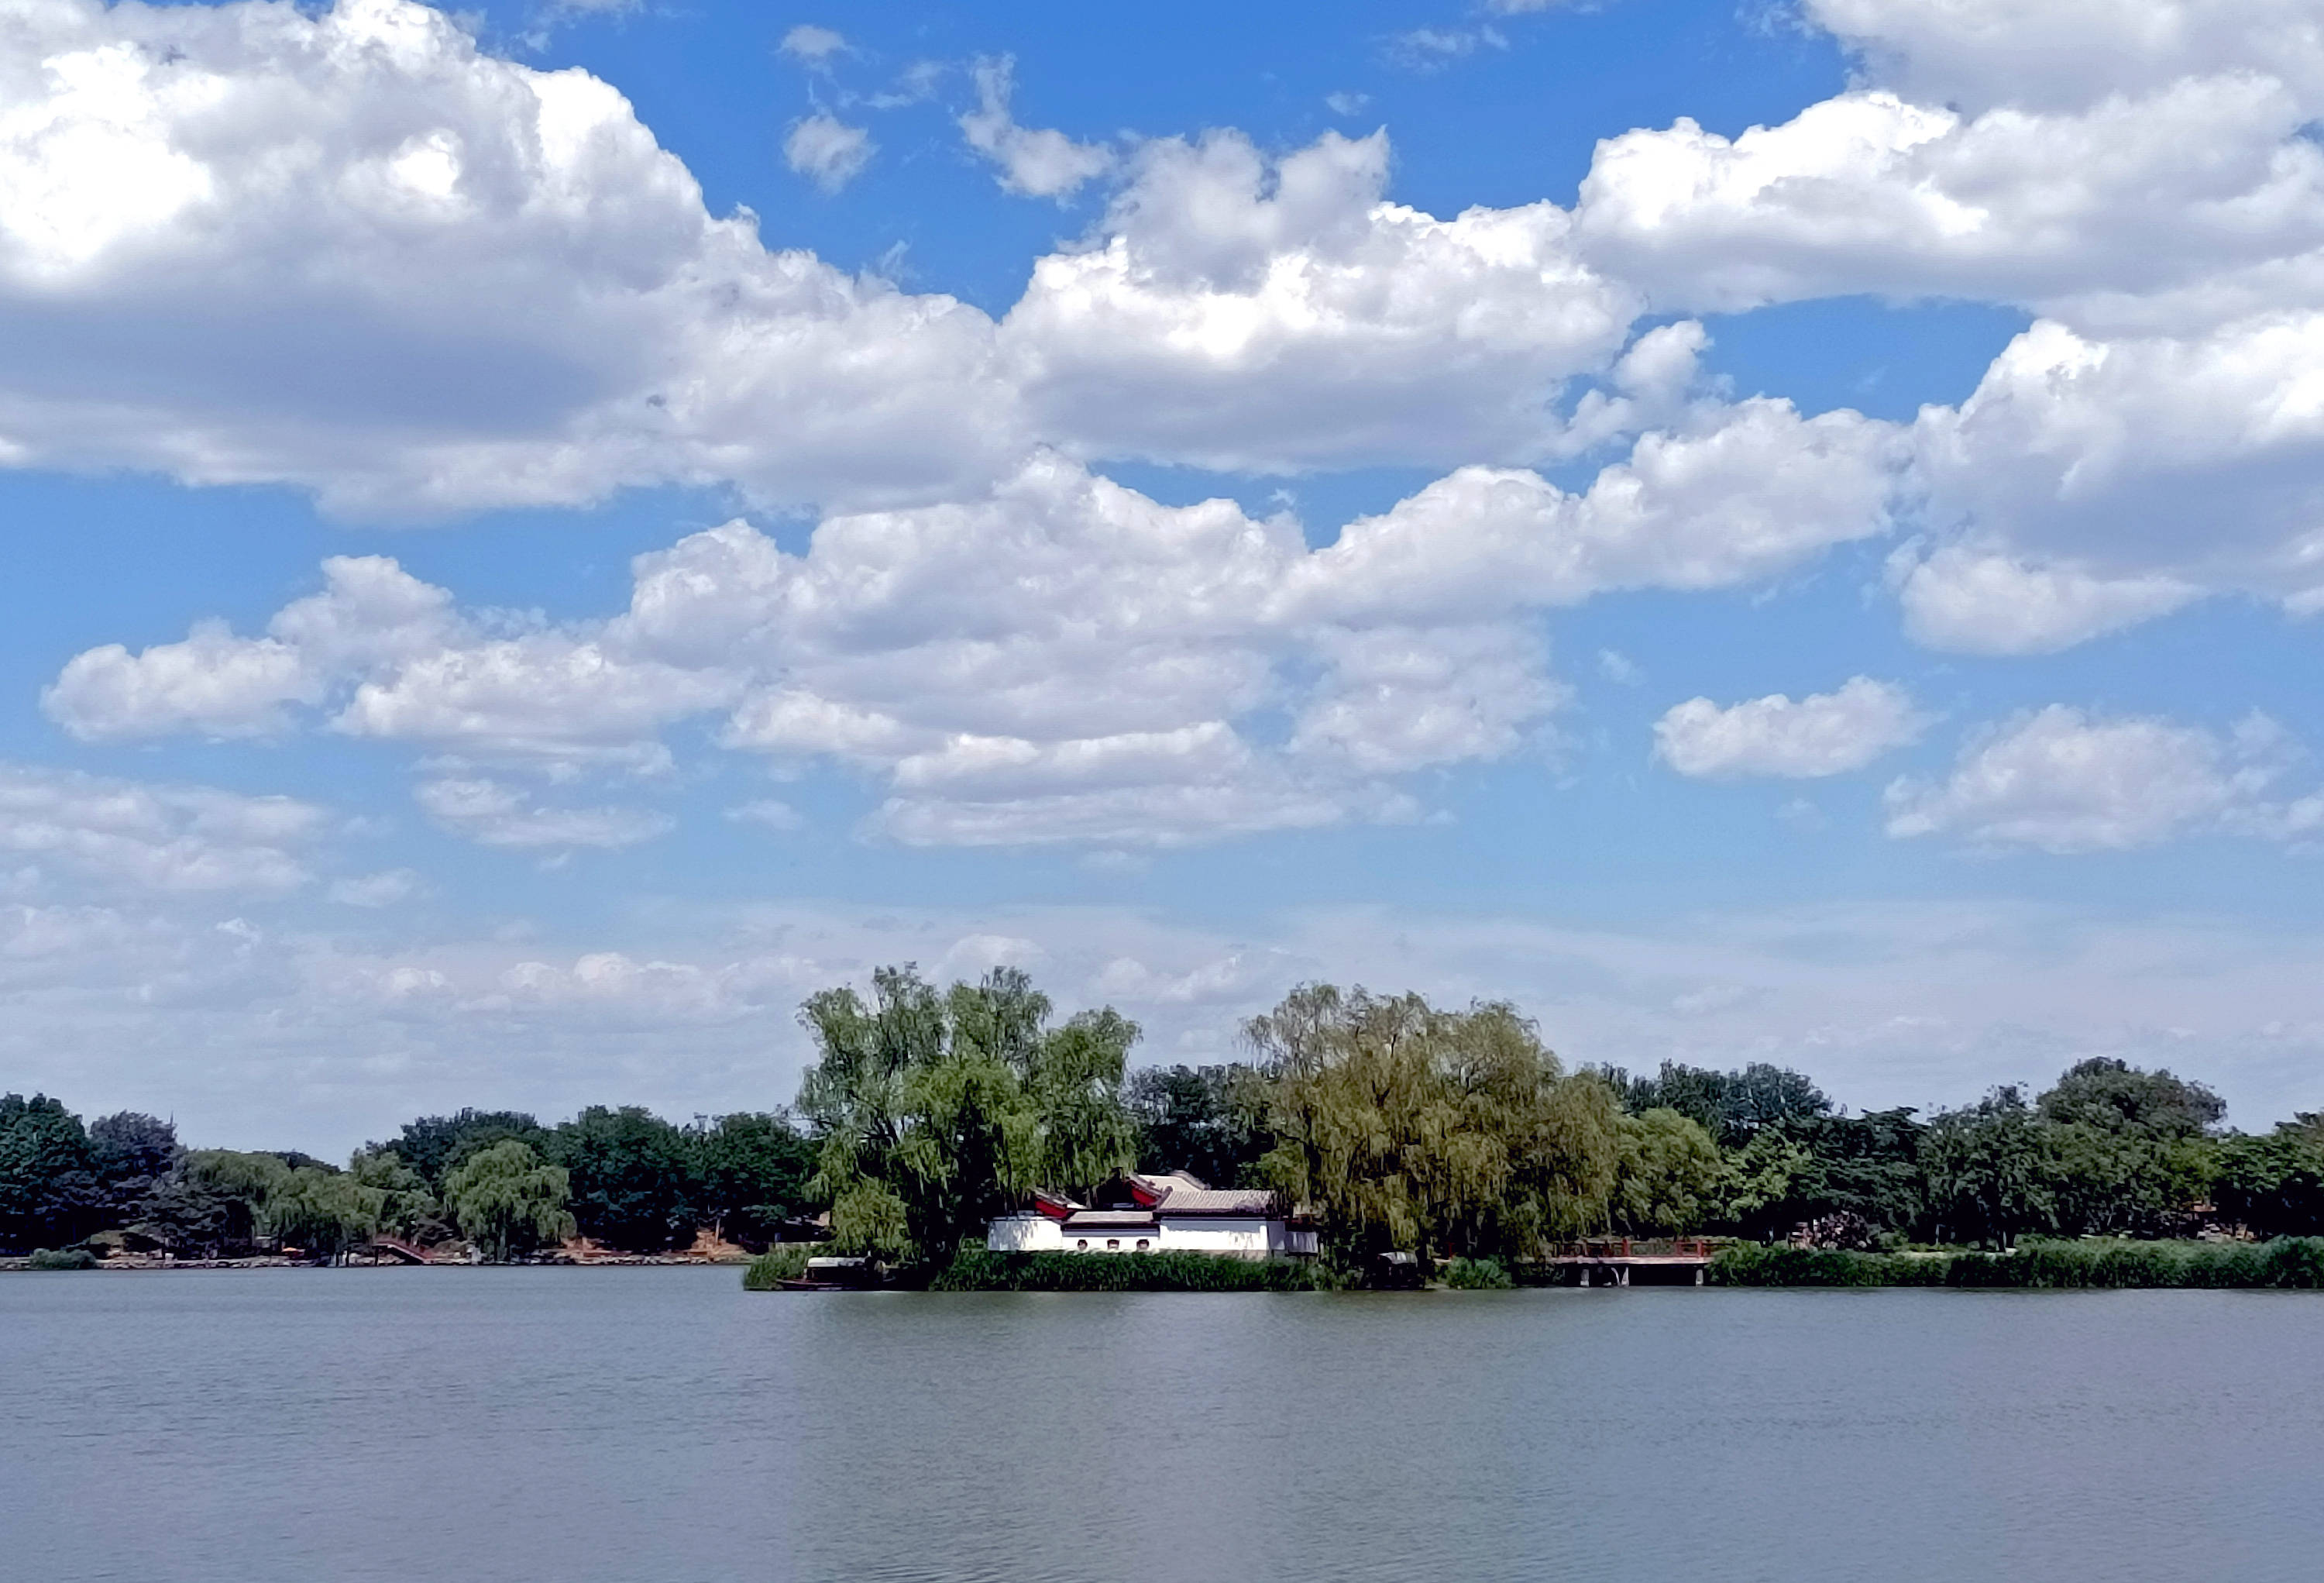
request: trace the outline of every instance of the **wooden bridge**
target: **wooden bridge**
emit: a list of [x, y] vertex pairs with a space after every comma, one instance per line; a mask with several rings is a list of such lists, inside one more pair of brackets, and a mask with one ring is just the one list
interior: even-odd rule
[[1709, 1238], [1648, 1239], [1627, 1237], [1604, 1237], [1562, 1245], [1548, 1262], [1561, 1281], [1582, 1286], [1630, 1286], [1635, 1276], [1638, 1284], [1705, 1284], [1707, 1269], [1720, 1245]]
[[350, 1248], [349, 1255], [368, 1254], [373, 1263], [394, 1262], [410, 1264], [426, 1264], [433, 1263], [433, 1256], [424, 1248], [402, 1239], [383, 1235]]

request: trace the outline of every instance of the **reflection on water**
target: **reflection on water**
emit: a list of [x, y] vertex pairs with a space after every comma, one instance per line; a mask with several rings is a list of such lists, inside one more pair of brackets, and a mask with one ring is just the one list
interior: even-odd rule
[[996, 1583], [1395, 1579], [2140, 1580], [2309, 1579], [2324, 1574], [2324, 1297], [2289, 1293], [1561, 1291], [1391, 1296], [744, 1294], [731, 1269], [456, 1269], [0, 1277], [0, 1576], [48, 1581], [724, 1583], [724, 1579], [992, 1579]]

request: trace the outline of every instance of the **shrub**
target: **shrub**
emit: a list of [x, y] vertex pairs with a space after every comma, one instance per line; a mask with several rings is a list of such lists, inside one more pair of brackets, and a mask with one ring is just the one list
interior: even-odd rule
[[1194, 1253], [1104, 1254], [1065, 1253], [1011, 1253], [971, 1249], [963, 1251], [931, 1283], [937, 1291], [1221, 1291], [1315, 1290], [1323, 1283], [1324, 1275], [1309, 1262], [1279, 1259], [1254, 1260]]
[[98, 1264], [97, 1256], [86, 1246], [62, 1250], [37, 1249], [28, 1257], [26, 1268], [35, 1271], [76, 1271], [95, 1269]]
[[750, 1261], [744, 1271], [743, 1286], [746, 1291], [760, 1291], [778, 1290], [781, 1281], [803, 1278], [807, 1259], [819, 1252], [828, 1252], [828, 1245], [817, 1243], [776, 1244]]
[[1442, 1276], [1444, 1285], [1454, 1290], [1504, 1290], [1513, 1288], [1517, 1283], [1509, 1270], [1499, 1259], [1455, 1257], [1443, 1265]]
[[2324, 1288], [2324, 1238], [2282, 1238], [2264, 1245], [2171, 1242], [2027, 1242], [2010, 1254], [1965, 1252], [1923, 1257], [1740, 1245], [1723, 1250], [1710, 1268], [1712, 1283], [1738, 1286], [1833, 1287], [1941, 1285], [1964, 1289], [2014, 1290]]

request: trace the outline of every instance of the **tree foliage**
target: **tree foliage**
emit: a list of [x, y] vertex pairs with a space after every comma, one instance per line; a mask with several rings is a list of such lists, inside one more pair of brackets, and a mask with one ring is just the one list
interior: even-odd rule
[[489, 1262], [504, 1263], [540, 1247], [558, 1243], [575, 1234], [575, 1219], [567, 1208], [570, 1184], [565, 1169], [543, 1162], [529, 1145], [511, 1137], [473, 1152], [447, 1173], [444, 1197], [462, 1232]]
[[60, 1248], [86, 1237], [101, 1224], [103, 1202], [97, 1152], [79, 1119], [56, 1099], [38, 1093], [29, 1100], [13, 1092], [0, 1097], [0, 1249], [25, 1253], [36, 1247]]
[[1262, 1074], [1250, 1065], [1235, 1063], [1192, 1068], [1182, 1065], [1141, 1069], [1130, 1075], [1126, 1088], [1127, 1103], [1138, 1133], [1138, 1169], [1157, 1174], [1184, 1170], [1215, 1188], [1264, 1186], [1262, 1164], [1273, 1141], [1267, 1129], [1268, 1084]]
[[1086, 1191], [1134, 1160], [1134, 1133], [1121, 1096], [1127, 1055], [1139, 1030], [1108, 1007], [1049, 1026], [1052, 1006], [1019, 969], [1003, 967], [941, 994], [908, 966], [876, 971], [868, 1004], [852, 987], [824, 991], [805, 1003], [800, 1020], [816, 1041], [819, 1057], [804, 1079], [798, 1106], [817, 1143], [817, 1169], [809, 1189], [830, 1200], [834, 1237], [842, 1248], [941, 1262], [982, 1238], [987, 1223], [1042, 1185]]
[[1364, 1268], [1380, 1253], [1536, 1255], [1546, 1239], [1603, 1226], [1619, 1163], [1619, 1116], [1612, 1090], [1595, 1075], [1565, 1076], [1528, 1023], [1504, 1003], [1480, 1003], [1459, 1013], [1436, 1010], [1417, 995], [1386, 996], [1310, 984], [1245, 1028], [1271, 1086], [1268, 1122], [1278, 1141], [1266, 1161], [1269, 1179], [1287, 1202], [1312, 1208], [1331, 1254], [1344, 1265]]

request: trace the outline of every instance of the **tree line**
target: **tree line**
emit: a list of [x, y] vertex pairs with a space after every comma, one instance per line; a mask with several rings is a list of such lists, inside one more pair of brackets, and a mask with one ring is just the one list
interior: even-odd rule
[[1326, 1257], [1359, 1269], [1384, 1252], [1522, 1262], [1568, 1238], [1713, 1234], [1867, 1250], [1919, 1242], [2006, 1248], [2023, 1234], [2174, 1236], [2215, 1225], [2264, 1236], [2324, 1233], [2324, 1116], [2306, 1113], [2259, 1134], [2227, 1130], [2223, 1102], [2201, 1083], [2103, 1057], [2077, 1063], [2040, 1093], [2006, 1086], [1960, 1108], [1845, 1113], [1804, 1074], [1761, 1062], [1728, 1070], [1667, 1063], [1650, 1075], [1561, 1063], [1531, 1022], [1504, 1002], [1442, 1009], [1420, 996], [1305, 986], [1245, 1026], [1245, 1060], [1130, 1070], [1139, 1028], [1109, 1008], [1056, 1020], [1050, 1001], [1014, 968], [940, 989], [906, 966], [808, 998], [799, 1016], [816, 1051], [793, 1108], [670, 1123], [640, 1107], [591, 1107], [553, 1126], [521, 1113], [472, 1110], [417, 1119], [337, 1167], [300, 1153], [183, 1149], [169, 1123], [127, 1112], [84, 1125], [53, 1097], [0, 1098], [0, 1251], [60, 1248], [106, 1233], [195, 1257], [290, 1245], [319, 1258], [382, 1234], [429, 1244], [464, 1239], [490, 1259], [512, 1259], [578, 1234], [613, 1248], [650, 1253], [690, 1245], [704, 1228], [750, 1247], [813, 1229], [844, 1250], [938, 1266], [982, 1240], [986, 1223], [1047, 1188], [1085, 1198], [1121, 1170], [1187, 1171], [1213, 1185], [1261, 1187], [1314, 1220]]
[[464, 1239], [491, 1260], [512, 1259], [580, 1234], [613, 1248], [650, 1254], [692, 1244], [701, 1231], [761, 1246], [814, 1211], [803, 1186], [811, 1170], [811, 1144], [785, 1112], [742, 1113], [677, 1125], [638, 1106], [592, 1106], [551, 1127], [521, 1112], [466, 1110], [410, 1121], [395, 1137], [358, 1149], [343, 1169], [297, 1150], [247, 1152], [183, 1147], [171, 1123], [135, 1112], [101, 1117], [86, 1125], [54, 1097], [0, 1097], [0, 1253], [62, 1248], [96, 1239], [186, 1258], [231, 1257], [285, 1246], [324, 1259], [383, 1235], [426, 1245]]

